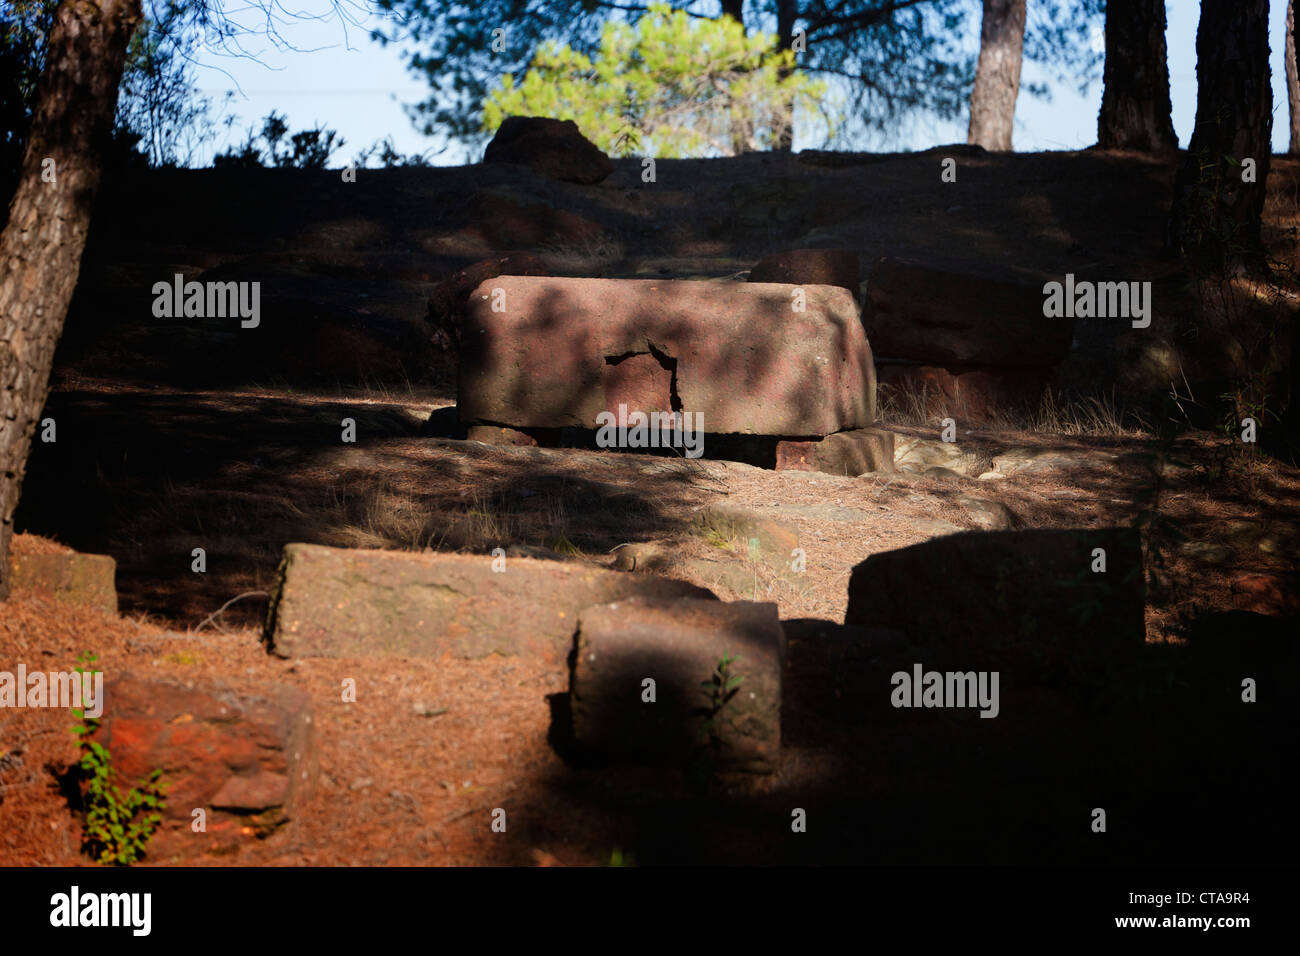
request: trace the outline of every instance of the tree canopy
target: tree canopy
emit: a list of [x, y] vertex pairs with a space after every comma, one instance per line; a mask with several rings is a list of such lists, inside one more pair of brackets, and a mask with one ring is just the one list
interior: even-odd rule
[[796, 70], [793, 51], [779, 49], [773, 34], [756, 31], [748, 33], [734, 19], [700, 20], [660, 2], [634, 25], [612, 19], [605, 24], [594, 59], [555, 41], [543, 41], [520, 83], [508, 73], [483, 102], [483, 129], [493, 132], [508, 115], [537, 115], [574, 120], [586, 136], [607, 152], [628, 155], [638, 153], [669, 158], [709, 155], [733, 155], [739, 151], [771, 149], [788, 129], [795, 106], [814, 111], [826, 87]]
[[[751, 30], [775, 31], [775, 41], [788, 50], [796, 31], [802, 31], [797, 65], [808, 77], [833, 83], [843, 105], [827, 138], [832, 141], [868, 131], [889, 132], [906, 116], [923, 113], [946, 119], [958, 119], [967, 108], [978, 48], [980, 0], [734, 0], [721, 6], [714, 0], [691, 0], [671, 6], [696, 21], [719, 18], [722, 8], [742, 11], [744, 25]], [[483, 140], [485, 103], [507, 75], [517, 89], [546, 41], [552, 41], [594, 61], [598, 57], [606, 21], [634, 22], [649, 12], [648, 0], [481, 0], [472, 4], [443, 0], [375, 0], [391, 17], [373, 34], [379, 41], [402, 44], [412, 70], [429, 78], [431, 96], [408, 110], [422, 131], [473, 143]], [[1101, 55], [1090, 40], [1100, 26], [1105, 0], [1036, 0], [1030, 4], [1024, 59], [1083, 86], [1099, 77]], [[1024, 84], [1026, 93], [1047, 95], [1043, 84]]]

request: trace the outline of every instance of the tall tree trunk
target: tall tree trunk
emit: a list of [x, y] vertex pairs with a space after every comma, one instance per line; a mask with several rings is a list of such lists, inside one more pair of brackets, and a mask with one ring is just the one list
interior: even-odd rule
[[1294, 0], [1288, 0], [1285, 45], [1285, 60], [1289, 107], [1290, 134], [1289, 151], [1292, 154], [1300, 153], [1300, 64], [1297, 64], [1297, 46], [1295, 32]]
[[1106, 8], [1104, 90], [1098, 122], [1098, 145], [1103, 148], [1117, 148], [1156, 152], [1169, 152], [1177, 149], [1177, 139], [1172, 122], [1167, 57], [1165, 0], [1108, 0]]
[[[1271, 153], [1272, 102], [1268, 37], [1268, 0], [1203, 0], [1197, 36], [1198, 96], [1196, 122], [1187, 155], [1177, 177], [1169, 224], [1169, 245], [1200, 271], [1230, 272], [1263, 267], [1260, 226]], [[1254, 160], [1253, 181], [1245, 181], [1245, 160]]]
[[738, 23], [744, 24], [743, 11], [745, 0], [721, 0], [721, 14], [725, 16], [729, 15], [735, 19]]
[[[792, 50], [794, 25], [797, 17], [796, 0], [776, 0], [777, 20], [777, 34], [778, 50]], [[783, 102], [779, 119], [782, 125], [778, 133], [776, 145], [778, 150], [792, 150], [794, 113], [793, 101], [787, 107]], [[790, 71], [782, 70], [779, 76], [783, 80], [790, 75]]]
[[52, 361], [75, 286], [100, 176], [100, 159], [110, 134], [128, 42], [140, 16], [140, 0], [62, 0], [56, 13], [19, 183], [9, 206], [9, 221], [0, 237], [0, 601], [8, 597], [10, 581], [9, 552], [15, 513], [32, 438], [47, 396]]
[[968, 143], [992, 150], [1011, 150], [1015, 106], [1020, 82], [1026, 14], [1026, 0], [983, 0], [981, 47], [970, 105], [970, 120]]

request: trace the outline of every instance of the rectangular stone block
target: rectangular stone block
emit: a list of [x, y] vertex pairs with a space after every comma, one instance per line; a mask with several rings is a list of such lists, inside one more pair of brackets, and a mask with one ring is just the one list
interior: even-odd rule
[[493, 571], [493, 556], [342, 549], [290, 543], [285, 549], [268, 616], [266, 639], [271, 651], [282, 657], [440, 657], [444, 652], [461, 659], [478, 659], [493, 653], [505, 655], [532, 654], [561, 661], [570, 649], [579, 611], [584, 607], [632, 597], [715, 599], [711, 591], [657, 575], [633, 575], [582, 564], [515, 557], [501, 558], [503, 571]]
[[894, 433], [878, 428], [865, 428], [834, 434], [818, 441], [782, 441], [777, 444], [776, 459], [776, 470], [791, 470], [814, 471], [855, 477], [870, 472], [894, 472]]
[[820, 436], [873, 424], [876, 416], [875, 364], [850, 291], [822, 285], [502, 276], [485, 281], [470, 296], [460, 355], [458, 404], [462, 421], [524, 428], [561, 427], [597, 428], [599, 413], [617, 408], [621, 397], [630, 396], [703, 416], [705, 432], [756, 435]]
[[115, 561], [111, 556], [73, 552], [57, 553], [23, 553], [16, 551], [10, 555], [13, 587], [47, 591], [61, 602], [96, 608], [110, 614], [117, 614], [117, 595], [115, 587]]
[[954, 534], [909, 547], [873, 555], [852, 569], [846, 625], [903, 630], [911, 642], [940, 653], [946, 660], [926, 658], [926, 665], [959, 664], [964, 669], [1014, 668], [1018, 680], [1054, 683], [1084, 676], [1092, 678], [1139, 655], [1145, 639], [1144, 581], [1140, 536], [1133, 528], [1114, 529], [999, 531]]
[[[780, 745], [781, 693], [785, 643], [775, 603], [637, 599], [586, 608], [580, 614], [571, 680], [571, 708], [575, 741], [585, 752], [616, 762], [688, 766], [696, 762], [717, 769], [769, 773], [777, 768]], [[729, 659], [723, 681], [723, 658]]]
[[[109, 750], [121, 790], [139, 786], [156, 768], [163, 771], [161, 783], [166, 784], [164, 822], [145, 850], [152, 861], [230, 851], [244, 842], [265, 836], [294, 817], [313, 789], [318, 769], [310, 698], [302, 689], [269, 683], [252, 691], [231, 689], [220, 684], [153, 680], [128, 674], [106, 683], [104, 721], [94, 737]], [[195, 809], [204, 810], [204, 831], [192, 829]]]

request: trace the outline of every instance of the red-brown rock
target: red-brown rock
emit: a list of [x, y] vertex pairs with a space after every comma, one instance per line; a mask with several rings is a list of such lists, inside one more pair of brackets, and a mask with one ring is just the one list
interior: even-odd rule
[[[718, 769], [771, 773], [777, 768], [780, 746], [781, 690], [785, 643], [775, 604], [690, 600], [654, 601], [635, 599], [587, 608], [580, 615], [571, 680], [571, 702], [574, 738], [586, 751], [620, 762], [665, 762], [678, 767], [696, 757]], [[724, 658], [728, 659], [728, 690], [709, 685]], [[654, 701], [648, 701], [646, 680], [653, 680]]]
[[[671, 373], [671, 407], [702, 416], [704, 432], [757, 435], [821, 436], [873, 424], [876, 412], [874, 363], [851, 294], [837, 287], [696, 281], [545, 278], [502, 276], [483, 283], [470, 298], [460, 356], [458, 404], [462, 421], [530, 428], [597, 428], [600, 412], [613, 409], [607, 389], [616, 395], [662, 388], [662, 374], [654, 371], [649, 358], [640, 359], [640, 372], [625, 377], [608, 370], [636, 356], [648, 356]], [[663, 403], [658, 390], [651, 400]]]
[[[267, 834], [293, 817], [314, 786], [317, 767], [310, 699], [304, 691], [283, 685], [261, 685], [251, 693], [208, 682], [189, 684], [124, 675], [107, 683], [105, 715], [95, 738], [109, 750], [123, 790], [139, 785], [156, 769], [163, 770], [162, 781], [167, 785], [164, 823], [147, 848], [151, 861], [226, 851], [243, 841]], [[206, 832], [192, 830], [195, 809], [204, 810]]]
[[1246, 611], [1277, 616], [1300, 615], [1300, 585], [1295, 576], [1255, 572], [1238, 574], [1231, 581], [1232, 600], [1235, 608]]
[[612, 173], [614, 167], [608, 156], [583, 136], [573, 120], [559, 120], [543, 117], [522, 117], [513, 116], [505, 119], [486, 149], [483, 163], [507, 163], [525, 165], [548, 178], [580, 184], [598, 184]]
[[816, 471], [840, 475], [858, 476], [868, 472], [894, 472], [894, 433], [880, 428], [866, 428], [837, 433], [817, 441], [779, 441], [776, 447], [776, 470]]
[[504, 274], [540, 276], [548, 274], [549, 270], [536, 254], [525, 251], [512, 251], [477, 262], [438, 282], [430, 294], [428, 309], [428, 317], [432, 327], [435, 346], [446, 350], [453, 350], [459, 347], [466, 303], [473, 290], [485, 280]]

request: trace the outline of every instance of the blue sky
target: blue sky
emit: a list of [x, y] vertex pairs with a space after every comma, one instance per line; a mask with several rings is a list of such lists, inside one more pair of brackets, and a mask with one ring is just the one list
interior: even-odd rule
[[[321, 18], [287, 22], [281, 33], [297, 50], [278, 49], [263, 37], [254, 36], [242, 42], [257, 59], [201, 54], [197, 84], [217, 102], [236, 84], [241, 89], [227, 109], [240, 117], [237, 130], [243, 130], [274, 108], [286, 116], [292, 130], [323, 123], [338, 131], [348, 142], [335, 161], [352, 158], [360, 148], [390, 135], [400, 153], [435, 152], [442, 144], [417, 132], [401, 107], [424, 100], [429, 86], [407, 70], [398, 45], [380, 46], [369, 39], [365, 26], [347, 26], [329, 15], [329, 0], [299, 0], [293, 7]], [[1053, 96], [1049, 103], [1023, 94], [1018, 101], [1013, 146], [1019, 151], [1077, 149], [1094, 144], [1102, 88], [1098, 82], [1082, 97], [1072, 85], [1049, 82]], [[1196, 100], [1195, 39], [1200, 3], [1196, 0], [1167, 0], [1169, 63], [1174, 126], [1182, 145], [1186, 146], [1194, 120]], [[1286, 0], [1270, 0], [1270, 36], [1274, 105], [1274, 151], [1285, 151], [1289, 141], [1283, 53]], [[919, 123], [895, 143], [864, 143], [862, 148], [924, 149], [937, 144], [965, 141], [965, 120], [951, 124], [930, 120]], [[477, 160], [455, 145], [432, 161], [442, 164]], [[1041, 80], [1027, 67], [1024, 80]]]

